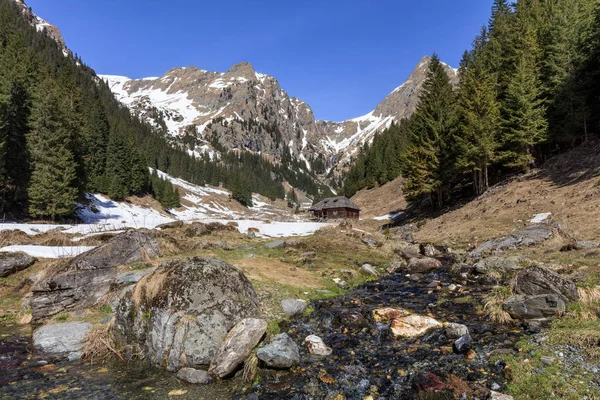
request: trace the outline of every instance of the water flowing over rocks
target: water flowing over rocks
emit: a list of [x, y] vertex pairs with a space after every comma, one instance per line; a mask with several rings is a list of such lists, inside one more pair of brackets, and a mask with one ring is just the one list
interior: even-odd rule
[[173, 260], [162, 265], [153, 273], [143, 278], [135, 287], [122, 298], [115, 312], [115, 317], [110, 334], [117, 347], [129, 358], [147, 358], [155, 365], [173, 371], [186, 367], [196, 367], [209, 365], [231, 328], [242, 319], [258, 315], [260, 311], [258, 298], [249, 280], [236, 268], [219, 259], [194, 257], [187, 259]]
[[4, 278], [9, 276], [17, 272], [27, 269], [35, 263], [36, 259], [31, 256], [21, 252], [17, 252], [15, 253], [0, 253], [0, 278]]
[[[311, 302], [314, 313], [295, 317], [281, 327], [294, 342], [306, 344], [299, 348], [300, 356], [298, 367], [276, 371], [264, 368], [259, 371], [259, 384], [247, 387], [234, 395], [234, 399], [343, 399], [402, 399], [415, 398], [420, 394], [449, 394], [454, 399], [454, 382], [470, 388], [472, 398], [488, 399], [494, 382], [497, 393], [506, 391], [504, 372], [490, 362], [490, 354], [517, 354], [516, 342], [524, 332], [512, 327], [496, 325], [477, 311], [491, 288], [478, 279], [469, 279], [467, 284], [451, 293], [446, 288], [456, 280], [464, 280], [458, 275], [449, 275], [442, 269], [423, 276], [422, 280], [416, 282], [399, 273], [366, 283], [339, 297]], [[396, 321], [415, 322], [415, 336], [396, 336], [393, 331]], [[470, 345], [461, 346], [460, 354], [455, 354], [451, 346], [463, 335], [469, 335]], [[419, 374], [431, 374], [430, 384], [419, 378]], [[436, 282], [436, 288], [427, 288], [432, 281]]]
[[265, 333], [267, 328], [266, 320], [254, 318], [246, 318], [236, 324], [226, 337], [224, 342], [219, 349], [211, 363], [209, 373], [218, 377], [223, 378], [231, 374], [249, 356], [251, 352], [258, 344]]
[[33, 320], [37, 321], [45, 319], [69, 309], [91, 306], [107, 293], [117, 277], [117, 267], [161, 255], [159, 244], [151, 231], [131, 230], [117, 236], [101, 246], [82, 254], [56, 269], [51, 275], [37, 282], [32, 288], [33, 297], [31, 301]]

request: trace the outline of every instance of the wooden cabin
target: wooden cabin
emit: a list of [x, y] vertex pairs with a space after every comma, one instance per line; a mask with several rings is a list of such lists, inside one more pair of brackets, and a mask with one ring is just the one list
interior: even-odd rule
[[313, 213], [313, 216], [317, 219], [323, 220], [332, 219], [359, 219], [360, 210], [349, 198], [342, 196], [325, 199], [311, 207], [308, 211]]

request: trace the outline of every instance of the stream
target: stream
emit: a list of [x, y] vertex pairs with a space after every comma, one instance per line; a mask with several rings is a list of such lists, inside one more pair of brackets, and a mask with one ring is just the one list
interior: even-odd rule
[[[416, 282], [399, 273], [362, 285], [340, 297], [312, 302], [314, 312], [310, 315], [281, 322], [282, 332], [286, 332], [300, 345], [301, 364], [289, 371], [260, 370], [258, 384], [247, 387], [237, 378], [205, 386], [188, 384], [177, 379], [175, 375], [141, 362], [126, 363], [115, 361], [94, 365], [50, 359], [33, 353], [31, 347], [31, 328], [16, 325], [0, 327], [0, 399], [205, 399], [209, 400], [228, 399], [365, 399], [415, 399], [415, 381], [422, 386], [445, 384], [451, 376], [453, 385], [469, 389], [470, 398], [484, 398], [492, 387], [501, 392], [506, 392], [502, 363], [489, 361], [492, 356], [516, 352], [515, 343], [523, 334], [522, 330], [493, 324], [481, 314], [482, 298], [491, 288], [474, 280], [452, 292], [448, 288], [451, 283], [458, 283], [456, 278], [444, 273], [431, 273]], [[445, 338], [443, 329], [434, 330], [420, 337], [408, 339], [394, 339], [387, 324], [374, 321], [371, 311], [383, 307], [399, 307], [418, 314], [431, 316], [442, 322], [454, 322], [464, 324], [469, 328], [476, 354], [469, 360], [451, 350], [453, 340]], [[309, 354], [302, 342], [310, 334], [318, 334], [333, 351], [332, 356], [320, 357]], [[434, 398], [461, 398], [452, 396]]]

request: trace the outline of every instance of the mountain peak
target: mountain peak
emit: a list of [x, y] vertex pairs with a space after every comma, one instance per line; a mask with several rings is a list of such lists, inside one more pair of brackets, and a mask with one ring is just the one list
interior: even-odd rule
[[249, 62], [241, 62], [233, 65], [225, 74], [232, 75], [238, 77], [243, 77], [249, 79], [254, 79], [256, 75], [256, 72], [253, 67]]

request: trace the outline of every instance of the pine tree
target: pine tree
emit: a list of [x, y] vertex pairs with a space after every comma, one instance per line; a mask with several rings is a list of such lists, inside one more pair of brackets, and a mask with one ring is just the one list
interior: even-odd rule
[[455, 138], [457, 149], [457, 167], [461, 170], [472, 172], [474, 190], [477, 195], [481, 194], [487, 190], [489, 186], [488, 167], [495, 161], [497, 154], [501, 120], [499, 103], [497, 99], [497, 76], [488, 69], [486, 54], [487, 36], [487, 31], [484, 27], [479, 37], [475, 40], [473, 50], [465, 54], [459, 71], [460, 83], [457, 100], [458, 127]]
[[89, 190], [94, 191], [106, 192], [108, 189], [105, 177], [105, 171], [107, 159], [107, 146], [109, 138], [110, 126], [103, 109], [98, 103], [91, 109], [83, 130], [84, 139], [86, 143], [86, 147], [84, 160]]
[[518, 49], [516, 66], [507, 88], [506, 95], [502, 103], [503, 116], [502, 127], [502, 147], [501, 156], [504, 165], [524, 171], [529, 169], [534, 159], [532, 152], [533, 146], [545, 140], [547, 131], [546, 107], [542, 94], [542, 89], [538, 64], [539, 48], [535, 32], [527, 23], [526, 19], [522, 18], [519, 22], [520, 33], [522, 38]]
[[77, 200], [76, 165], [71, 147], [73, 140], [65, 115], [64, 106], [56, 88], [51, 81], [46, 81], [41, 84], [38, 96], [32, 111], [32, 128], [28, 136], [28, 145], [31, 158], [32, 171], [30, 184], [28, 190], [30, 215], [37, 218], [49, 218], [53, 220], [73, 215], [75, 202]]
[[424, 197], [428, 197], [433, 207], [442, 208], [452, 174], [451, 167], [453, 163], [451, 151], [452, 147], [452, 131], [455, 125], [455, 95], [447, 74], [438, 57], [434, 55], [431, 61], [418, 107], [411, 120], [410, 129], [411, 143], [403, 158], [403, 175], [407, 180], [404, 189], [408, 199], [413, 201]]

